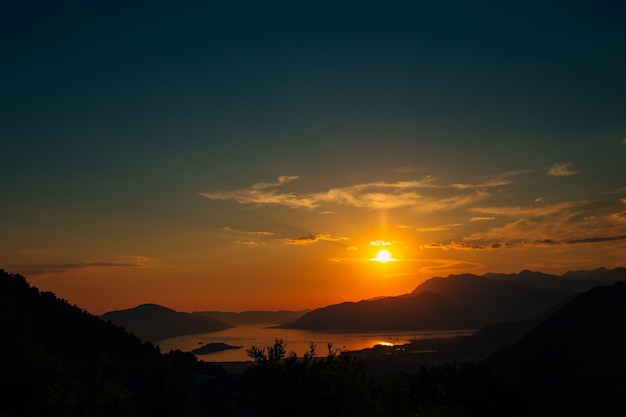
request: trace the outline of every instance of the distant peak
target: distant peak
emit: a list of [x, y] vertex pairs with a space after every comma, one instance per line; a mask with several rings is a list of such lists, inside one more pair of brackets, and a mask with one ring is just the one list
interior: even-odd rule
[[147, 303], [145, 304], [141, 304], [131, 309], [134, 310], [154, 310], [171, 311], [175, 311], [175, 310], [159, 305], [151, 303]]

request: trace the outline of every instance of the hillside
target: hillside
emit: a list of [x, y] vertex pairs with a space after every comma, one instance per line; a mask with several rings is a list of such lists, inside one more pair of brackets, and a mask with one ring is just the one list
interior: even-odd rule
[[483, 363], [510, 381], [518, 383], [534, 395], [551, 415], [620, 415], [626, 407], [626, 362], [623, 355], [626, 350], [626, 332], [623, 327], [626, 316], [626, 282], [620, 282], [610, 286], [596, 287], [570, 302], [527, 333], [517, 342], [496, 352]]
[[311, 311], [297, 320], [281, 327], [313, 330], [385, 330], [398, 329], [415, 330], [446, 329], [473, 329], [501, 322], [521, 321], [542, 314], [562, 300], [582, 289], [586, 290], [596, 285], [615, 282], [626, 277], [626, 268], [611, 270], [601, 268], [594, 271], [577, 271], [558, 276], [522, 270], [519, 274], [487, 274], [480, 276], [471, 274], [451, 275], [446, 278], [436, 277], [424, 282], [408, 295], [333, 305]]
[[108, 312], [101, 316], [103, 320], [110, 321], [114, 324], [121, 326], [133, 333], [143, 340], [155, 341], [177, 336], [218, 331], [233, 327], [232, 325], [217, 320], [212, 318], [194, 314], [175, 311], [165, 307], [153, 304], [143, 304], [131, 309]]
[[189, 396], [185, 388], [189, 370], [195, 367], [196, 361], [193, 355], [176, 352], [162, 356], [158, 349], [119, 328], [57, 298], [53, 293], [40, 291], [28, 284], [24, 277], [0, 270], [0, 380], [0, 413], [15, 416], [83, 416], [87, 415], [112, 416], [187, 415]]

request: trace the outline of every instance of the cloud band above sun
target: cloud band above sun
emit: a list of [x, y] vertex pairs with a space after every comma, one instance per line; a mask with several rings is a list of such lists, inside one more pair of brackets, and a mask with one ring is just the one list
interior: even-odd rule
[[200, 195], [211, 200], [233, 200], [241, 204], [275, 205], [312, 210], [328, 205], [335, 205], [369, 209], [383, 209], [410, 208], [423, 213], [454, 209], [472, 204], [489, 196], [488, 190], [510, 184], [514, 177], [530, 171], [511, 171], [480, 179], [474, 183], [459, 183], [439, 184], [431, 177], [406, 181], [386, 182], [371, 182], [344, 187], [332, 188], [322, 192], [306, 193], [299, 193], [279, 190], [283, 187], [298, 179], [300, 176], [279, 176], [276, 182], [257, 183], [247, 188], [231, 191], [223, 191], [201, 192]]

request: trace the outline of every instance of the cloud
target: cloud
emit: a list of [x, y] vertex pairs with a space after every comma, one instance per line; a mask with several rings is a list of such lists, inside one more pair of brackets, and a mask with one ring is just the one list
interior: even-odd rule
[[609, 191], [605, 191], [604, 194], [620, 194], [626, 192], [626, 187], [623, 187]]
[[473, 217], [469, 219], [470, 222], [483, 221], [495, 220], [496, 218], [497, 217], [489, 216], [479, 216], [477, 217]]
[[560, 163], [557, 163], [551, 167], [548, 171], [548, 175], [560, 177], [563, 176], [570, 176], [574, 175], [578, 173], [577, 171], [571, 170], [573, 164], [570, 162], [564, 162]]
[[278, 177], [277, 182], [271, 183], [259, 183], [255, 184], [252, 188], [259, 190], [276, 187], [286, 184], [293, 181], [300, 178], [298, 177], [300, 176], [290, 176], [284, 175]]
[[448, 231], [459, 227], [463, 225], [460, 223], [455, 223], [457, 224], [438, 225], [440, 226], [424, 227], [419, 228], [415, 229], [419, 232], [423, 232], [425, 233], [429, 232], [433, 232]]
[[584, 201], [566, 202], [550, 206], [538, 207], [505, 207], [473, 208], [472, 211], [489, 214], [497, 214], [515, 217], [512, 221], [502, 226], [471, 234], [457, 241], [447, 242], [437, 242], [422, 246], [427, 249], [462, 250], [472, 250], [495, 249], [518, 247], [588, 244], [626, 240], [626, 213], [614, 202], [592, 201]]
[[381, 240], [378, 240], [374, 241], [370, 241], [369, 245], [372, 246], [390, 246], [393, 244], [390, 242]]
[[333, 237], [327, 234], [312, 234], [308, 235], [284, 239], [286, 244], [295, 245], [305, 245], [322, 241], [329, 241], [334, 242], [345, 241], [350, 240], [346, 237]]
[[506, 246], [501, 243], [495, 243], [485, 244], [473, 242], [452, 241], [448, 243], [431, 243], [420, 246], [420, 248], [425, 249], [431, 249], [454, 250], [475, 250], [494, 249], [498, 249]]
[[468, 210], [472, 212], [482, 214], [489, 214], [518, 217], [531, 217], [552, 216], [575, 211], [580, 209], [584, 206], [588, 206], [594, 204], [594, 202], [588, 201], [576, 201], [574, 202], [566, 202], [548, 206], [534, 207], [511, 206], [491, 207], [473, 207]]
[[234, 243], [241, 245], [250, 246], [265, 245], [266, 243], [266, 242], [248, 241], [240, 241], [238, 240]]
[[611, 219], [612, 219], [619, 222], [626, 222], [626, 211], [621, 211], [623, 212], [614, 213], [611, 215]]
[[250, 235], [267, 236], [271, 236], [276, 235], [276, 233], [267, 231], [244, 231], [226, 226], [222, 229], [227, 232], [241, 234]]
[[127, 262], [117, 262], [97, 261], [92, 262], [76, 263], [58, 265], [55, 267], [66, 270], [73, 269], [102, 268], [113, 267], [138, 267], [143, 266], [142, 264]]
[[115, 261], [99, 261], [79, 262], [59, 264], [40, 265], [28, 271], [24, 271], [25, 274], [34, 276], [69, 272], [84, 272], [100, 270], [111, 268], [135, 268], [144, 267], [149, 260], [150, 259], [144, 256], [128, 256]]
[[423, 213], [453, 209], [466, 206], [489, 196], [488, 189], [510, 184], [513, 177], [529, 171], [511, 171], [488, 177], [482, 177], [475, 183], [461, 183], [439, 184], [431, 177], [406, 181], [386, 182], [372, 182], [343, 187], [332, 188], [322, 192], [300, 193], [282, 191], [281, 187], [299, 178], [298, 176], [280, 176], [276, 182], [258, 183], [241, 190], [204, 192], [198, 193], [211, 200], [233, 200], [241, 204], [275, 205], [312, 210], [325, 205], [335, 205], [369, 209], [385, 209], [410, 208]]
[[423, 262], [428, 264], [417, 269], [421, 273], [435, 274], [438, 273], [451, 273], [454, 271], [459, 271], [466, 272], [472, 270], [480, 269], [485, 267], [484, 264], [460, 260], [444, 259], [429, 259]]
[[247, 231], [226, 226], [222, 228], [223, 231], [236, 236], [237, 240], [233, 242], [239, 245], [250, 246], [266, 245], [268, 240], [276, 239], [276, 233], [268, 231]]

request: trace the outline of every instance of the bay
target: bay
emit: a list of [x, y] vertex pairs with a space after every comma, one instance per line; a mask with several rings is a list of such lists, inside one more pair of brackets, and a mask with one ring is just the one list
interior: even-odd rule
[[408, 343], [412, 340], [430, 339], [470, 335], [474, 330], [385, 331], [369, 332], [311, 331], [304, 330], [271, 328], [272, 323], [252, 325], [242, 325], [221, 331], [181, 336], [154, 342], [163, 353], [178, 349], [184, 352], [188, 352], [205, 344], [212, 343], [225, 343], [232, 346], [243, 346], [239, 349], [231, 349], [209, 354], [195, 355], [200, 359], [206, 362], [243, 362], [251, 360], [248, 356], [246, 351], [252, 346], [259, 348], [264, 348], [272, 345], [276, 339], [282, 339], [286, 344], [286, 348], [288, 352], [294, 351], [299, 357], [308, 351], [311, 343], [316, 344], [316, 352], [318, 356], [327, 356], [329, 343], [333, 349], [352, 350], [359, 350], [372, 347], [376, 345], [399, 345]]

